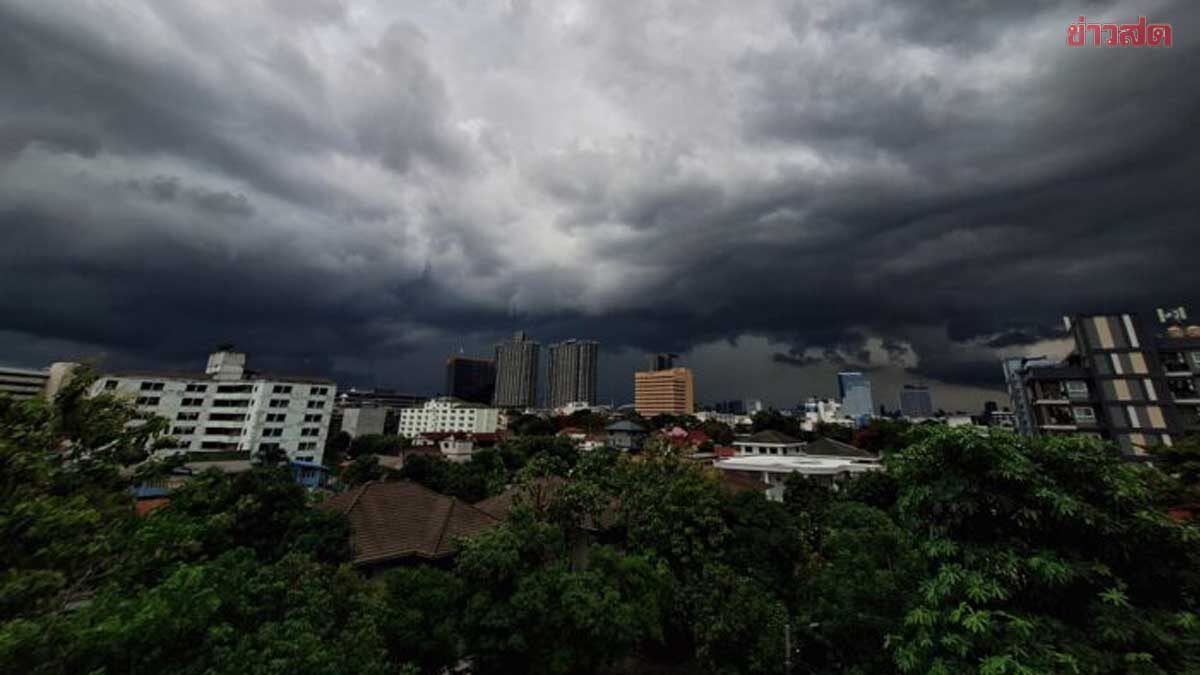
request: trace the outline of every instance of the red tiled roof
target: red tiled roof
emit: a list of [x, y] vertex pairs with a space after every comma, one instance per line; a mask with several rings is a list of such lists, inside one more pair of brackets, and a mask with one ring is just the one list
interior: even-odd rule
[[413, 557], [429, 559], [441, 558], [455, 553], [455, 539], [469, 537], [499, 524], [499, 520], [485, 512], [455, 498], [439, 494], [418, 484], [406, 481], [370, 482], [324, 501], [319, 507], [345, 515], [351, 527], [351, 543], [355, 553], [354, 564], [372, 564]]
[[153, 511], [166, 506], [170, 504], [170, 499], [166, 497], [160, 497], [158, 498], [140, 499], [135, 502], [135, 511], [138, 516], [144, 516]]

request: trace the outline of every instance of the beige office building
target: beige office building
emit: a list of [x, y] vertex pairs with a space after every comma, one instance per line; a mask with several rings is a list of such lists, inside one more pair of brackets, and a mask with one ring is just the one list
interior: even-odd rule
[[665, 370], [635, 373], [635, 407], [638, 413], [648, 417], [659, 414], [693, 414], [695, 409], [694, 400], [694, 386], [692, 372], [686, 368], [673, 368]]

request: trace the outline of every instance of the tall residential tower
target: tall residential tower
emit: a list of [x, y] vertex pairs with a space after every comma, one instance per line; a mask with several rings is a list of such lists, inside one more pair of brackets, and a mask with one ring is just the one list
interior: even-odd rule
[[493, 401], [497, 407], [531, 407], [536, 405], [536, 386], [540, 353], [540, 343], [529, 340], [524, 332], [517, 332], [510, 341], [496, 345], [496, 381]]
[[599, 342], [573, 339], [549, 346], [549, 397], [547, 403], [549, 407], [556, 408], [564, 406], [570, 403], [584, 402], [594, 406], [597, 401], [597, 381]]

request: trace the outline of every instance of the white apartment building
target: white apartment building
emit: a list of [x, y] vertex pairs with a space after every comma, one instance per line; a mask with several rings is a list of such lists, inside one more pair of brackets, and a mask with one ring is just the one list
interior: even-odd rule
[[423, 433], [445, 432], [495, 433], [499, 427], [499, 409], [488, 407], [451, 398], [437, 398], [426, 402], [422, 407], [402, 409], [398, 411], [398, 434], [413, 439]]
[[0, 396], [6, 396], [16, 399], [28, 399], [42, 397], [51, 400], [58, 391], [72, 376], [79, 364], [71, 362], [55, 362], [48, 369], [38, 370], [0, 366]]
[[257, 451], [275, 448], [285, 451], [289, 459], [321, 463], [337, 386], [330, 380], [318, 378], [269, 376], [246, 370], [246, 354], [230, 351], [219, 351], [210, 355], [204, 374], [148, 373], [118, 373], [103, 375], [93, 384], [92, 393], [115, 393], [135, 400], [141, 415], [164, 417], [170, 421], [169, 433], [178, 443], [165, 452], [244, 452], [249, 460]]

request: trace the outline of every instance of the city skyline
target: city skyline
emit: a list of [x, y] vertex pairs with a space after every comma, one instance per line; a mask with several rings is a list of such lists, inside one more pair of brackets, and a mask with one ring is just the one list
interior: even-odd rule
[[[1200, 49], [1200, 5], [1176, 0], [1156, 4], [1153, 20], [1171, 23], [1177, 39], [1169, 49], [1071, 48], [1063, 32], [1080, 14], [1068, 3], [931, 5], [883, 3], [617, 4], [267, 2], [230, 10], [200, 2], [67, 5], [0, 0], [0, 81], [9, 92], [0, 147], [0, 279], [0, 364], [39, 369], [56, 360], [102, 359], [112, 369], [176, 369], [224, 341], [260, 355], [264, 370], [314, 373], [349, 385], [439, 392], [445, 356], [461, 348], [481, 356], [518, 328], [548, 345], [580, 335], [601, 342], [598, 400], [630, 401], [632, 376], [649, 353], [673, 353], [697, 373], [698, 402], [753, 396], [777, 407], [835, 393], [838, 369], [868, 373], [876, 402], [893, 404], [904, 381], [929, 382], [941, 408], [971, 410], [1004, 394], [1001, 358], [1045, 354], [1054, 359], [1069, 347], [1060, 316], [1197, 304], [1194, 178], [1200, 167], [1193, 113], [1200, 104], [1191, 65]], [[1088, 19], [1123, 23], [1137, 18], [1127, 4], [1089, 3]]]

